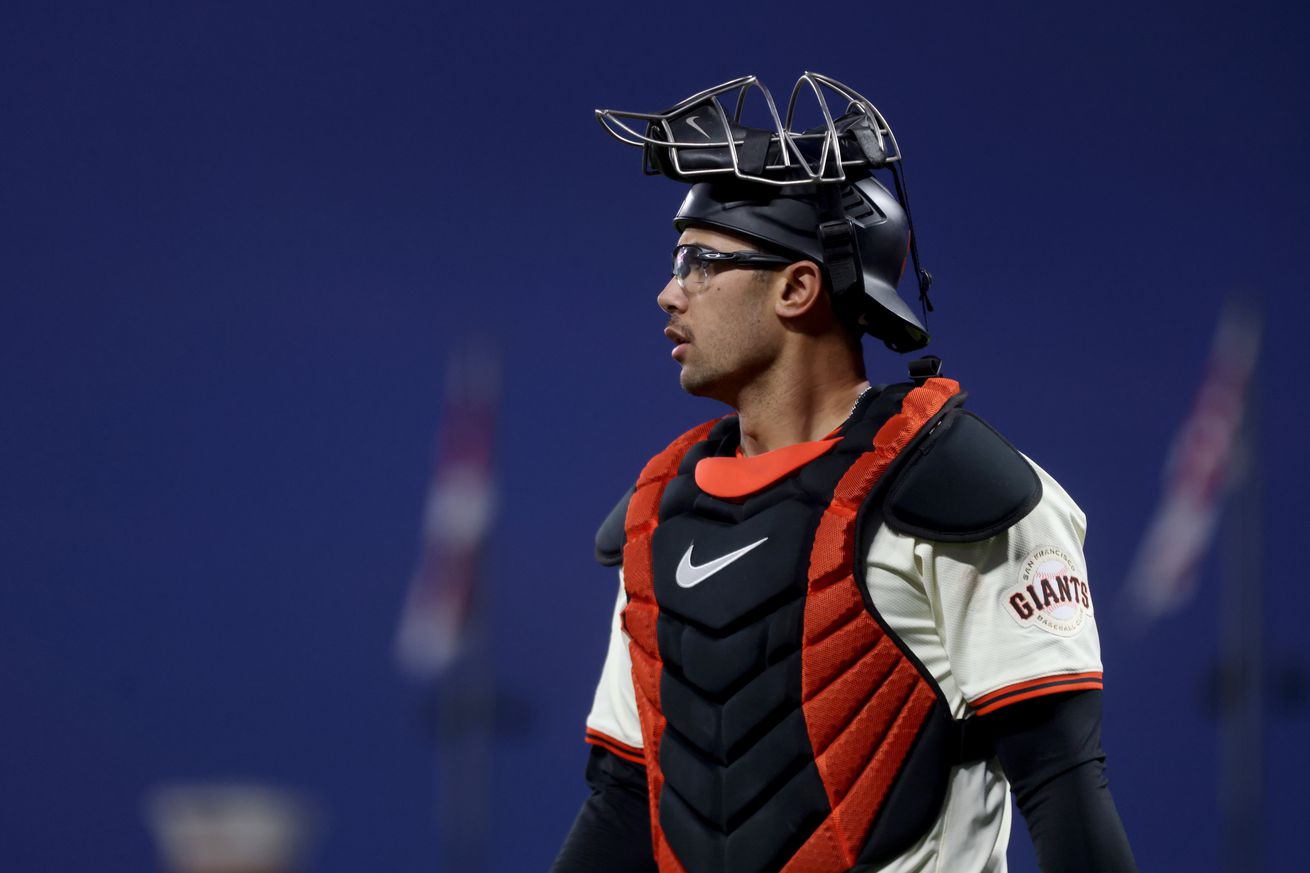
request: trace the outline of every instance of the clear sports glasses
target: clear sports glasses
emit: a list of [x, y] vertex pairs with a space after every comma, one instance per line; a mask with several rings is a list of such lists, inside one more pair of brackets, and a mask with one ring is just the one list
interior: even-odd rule
[[694, 293], [702, 290], [708, 285], [711, 275], [711, 266], [718, 265], [764, 268], [786, 266], [796, 261], [792, 258], [749, 251], [723, 252], [697, 245], [684, 244], [674, 247], [672, 259], [672, 275], [683, 290]]

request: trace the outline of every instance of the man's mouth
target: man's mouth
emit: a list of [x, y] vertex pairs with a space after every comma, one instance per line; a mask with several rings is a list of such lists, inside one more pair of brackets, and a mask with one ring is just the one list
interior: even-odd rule
[[681, 357], [685, 355], [690, 341], [689, 335], [684, 331], [671, 324], [664, 329], [664, 335], [675, 344], [675, 348], [672, 350], [671, 354], [674, 359], [681, 362]]

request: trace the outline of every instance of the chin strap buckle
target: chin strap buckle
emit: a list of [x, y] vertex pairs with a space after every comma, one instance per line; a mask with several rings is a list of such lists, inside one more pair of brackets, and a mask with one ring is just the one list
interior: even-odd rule
[[924, 384], [928, 379], [938, 377], [941, 373], [942, 361], [940, 357], [933, 355], [927, 355], [909, 362], [908, 368], [911, 379], [918, 385]]

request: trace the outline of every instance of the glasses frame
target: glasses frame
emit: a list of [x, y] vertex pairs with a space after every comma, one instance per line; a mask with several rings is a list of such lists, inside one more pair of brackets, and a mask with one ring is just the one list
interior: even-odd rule
[[689, 268], [684, 275], [679, 275], [678, 266], [679, 256], [683, 251], [694, 254], [695, 260], [699, 262], [703, 283], [707, 286], [710, 279], [708, 269], [710, 265], [721, 265], [758, 268], [775, 268], [788, 266], [797, 262], [796, 258], [751, 251], [724, 252], [696, 244], [682, 244], [675, 247], [672, 254], [673, 260], [672, 276], [684, 291], [697, 291], [701, 288], [687, 288], [687, 281], [693, 272]]

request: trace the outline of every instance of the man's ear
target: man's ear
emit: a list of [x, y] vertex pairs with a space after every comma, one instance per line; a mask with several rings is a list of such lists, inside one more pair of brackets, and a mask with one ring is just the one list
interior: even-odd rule
[[775, 303], [775, 312], [779, 317], [787, 319], [800, 319], [816, 312], [816, 308], [823, 297], [823, 273], [814, 261], [804, 260], [791, 264], [778, 272], [781, 283]]

